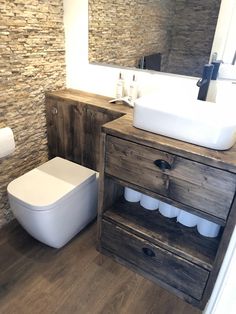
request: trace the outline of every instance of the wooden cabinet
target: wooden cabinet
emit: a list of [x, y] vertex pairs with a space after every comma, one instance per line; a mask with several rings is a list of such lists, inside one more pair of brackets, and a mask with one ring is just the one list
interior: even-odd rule
[[[109, 123], [103, 127], [103, 155], [100, 176], [101, 180], [100, 187], [98, 229], [99, 248], [102, 253], [112, 256], [116, 260], [166, 288], [199, 308], [203, 309], [211, 293], [236, 221], [236, 205], [234, 199], [236, 187], [236, 159], [235, 148], [227, 152], [218, 152], [149, 133], [132, 127], [132, 118], [125, 116], [119, 119]], [[221, 229], [218, 237], [214, 238], [205, 237], [199, 234], [196, 227], [190, 228], [178, 223], [175, 218], [170, 219], [163, 216], [157, 211], [146, 210], [138, 203], [127, 202], [123, 196], [125, 187], [129, 187], [221, 225]]]
[[105, 123], [120, 117], [124, 114], [129, 112], [131, 109], [123, 105], [111, 104], [108, 102], [109, 98], [69, 89], [62, 91], [58, 91], [46, 94], [47, 139], [48, 138], [49, 157], [51, 158], [59, 156], [75, 162], [92, 169], [99, 170], [100, 148], [100, 144], [101, 126]]

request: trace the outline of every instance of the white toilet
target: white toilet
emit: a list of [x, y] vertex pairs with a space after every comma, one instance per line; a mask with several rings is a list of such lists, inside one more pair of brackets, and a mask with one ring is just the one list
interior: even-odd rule
[[54, 248], [59, 248], [63, 246], [92, 220], [96, 217], [97, 211], [98, 183], [98, 174], [94, 171], [64, 159], [57, 157], [28, 172], [10, 183], [7, 188], [10, 205], [15, 217], [28, 233], [38, 240]]

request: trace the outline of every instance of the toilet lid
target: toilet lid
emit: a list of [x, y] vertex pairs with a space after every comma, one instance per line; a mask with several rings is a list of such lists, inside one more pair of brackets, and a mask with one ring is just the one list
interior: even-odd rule
[[86, 184], [87, 184], [96, 178], [96, 172], [92, 170], [79, 165], [59, 157], [57, 157], [34, 169], [14, 180], [9, 184], [7, 189], [9, 194], [22, 202], [23, 202], [35, 210], [45, 210], [50, 207], [76, 189], [77, 190]]

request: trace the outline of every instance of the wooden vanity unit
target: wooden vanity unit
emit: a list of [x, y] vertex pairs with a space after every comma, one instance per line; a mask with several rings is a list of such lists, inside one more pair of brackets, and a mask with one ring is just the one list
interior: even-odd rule
[[[220, 152], [193, 145], [140, 130], [132, 126], [132, 116], [124, 116], [103, 126], [102, 142], [101, 147], [103, 155], [101, 160], [99, 210], [98, 224], [99, 228], [99, 247], [100, 251], [164, 287], [190, 303], [202, 309], [205, 307], [213, 288], [236, 222], [236, 201], [234, 200], [236, 187], [236, 154], [235, 147], [228, 151]], [[175, 218], [166, 218], [157, 211], [146, 210], [138, 203], [127, 202], [124, 198], [124, 187], [129, 187], [221, 225], [221, 230], [218, 238], [208, 238], [199, 234], [196, 227], [189, 228], [178, 223]]]
[[[98, 250], [148, 278], [192, 304], [203, 309], [211, 294], [231, 236], [236, 222], [236, 147], [222, 152], [208, 149], [137, 129], [132, 126], [132, 109], [127, 106], [109, 103], [109, 98], [69, 89], [46, 94], [47, 130], [50, 157], [60, 156], [96, 170], [100, 169], [100, 178], [98, 220]], [[218, 238], [208, 238], [199, 234], [196, 227], [189, 228], [178, 223], [175, 218], [170, 219], [163, 216], [157, 211], [145, 210], [139, 203], [127, 202], [124, 198], [124, 187], [129, 187], [221, 225], [221, 230]]]

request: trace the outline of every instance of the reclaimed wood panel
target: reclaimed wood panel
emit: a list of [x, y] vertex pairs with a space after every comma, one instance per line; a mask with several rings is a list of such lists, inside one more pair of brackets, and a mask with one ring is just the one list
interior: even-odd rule
[[109, 112], [105, 112], [98, 108], [89, 108], [86, 104], [86, 115], [84, 121], [84, 134], [83, 153], [84, 151], [83, 158], [83, 165], [97, 171], [99, 170], [100, 155], [100, 151], [101, 129], [102, 125], [109, 121], [113, 120], [120, 117], [122, 115], [119, 113]]
[[199, 306], [203, 308], [208, 301], [214, 288], [215, 284], [216, 281], [222, 265], [224, 259], [227, 252], [228, 246], [235, 228], [236, 222], [236, 198], [235, 196], [232, 206], [231, 210], [229, 214], [225, 228], [224, 228], [220, 243], [218, 247], [218, 248], [213, 269], [210, 273], [209, 279], [204, 293], [203, 297]]
[[101, 246], [114, 253], [138, 267], [151, 275], [156, 277], [179, 290], [190, 295], [200, 301], [208, 278], [209, 272], [173, 254], [154, 245], [150, 242], [136, 236], [103, 219], [102, 226], [102, 231]]
[[166, 203], [196, 215], [202, 218], [213, 221], [221, 226], [225, 226], [226, 222], [226, 221], [215, 216], [213, 216], [208, 213], [204, 211], [200, 211], [200, 210], [187, 205], [172, 199], [166, 196], [161, 195], [154, 192], [150, 190], [145, 189], [144, 187], [138, 186], [127, 181], [122, 180], [116, 177], [106, 174], [105, 177], [108, 177], [114, 181], [114, 183], [123, 187], [128, 187], [135, 190], [150, 196], [159, 200]]
[[[100, 153], [100, 145], [101, 129], [102, 125], [109, 121], [113, 120], [122, 116], [124, 113], [119, 111], [118, 108], [122, 108], [121, 104], [117, 109], [116, 105], [109, 104], [107, 100], [101, 97], [100, 102], [98, 97], [97, 105], [93, 94], [86, 94], [81, 96], [77, 97], [66, 98], [51, 96], [54, 94], [48, 94], [46, 98], [47, 135], [48, 140], [49, 156], [51, 158], [58, 156], [73, 161], [91, 169], [98, 171], [99, 169]], [[99, 103], [103, 103], [103, 107], [99, 107]], [[113, 106], [115, 106], [116, 110], [112, 110]], [[109, 105], [105, 106], [106, 100]], [[111, 111], [107, 109], [111, 107]]]
[[[233, 198], [236, 186], [236, 176], [234, 174], [199, 163], [165, 152], [114, 137], [108, 135], [107, 140], [106, 164], [105, 171], [109, 174], [130, 182], [139, 186], [144, 186], [145, 188], [190, 206], [207, 212], [212, 215], [220, 218], [226, 220]], [[164, 160], [170, 164], [171, 170], [160, 170], [154, 163], [155, 160]]]
[[47, 119], [47, 132], [49, 153], [49, 157], [52, 158], [58, 156], [75, 162], [81, 164], [83, 163], [84, 153], [83, 149], [84, 137], [84, 123], [86, 116], [86, 108], [82, 104], [78, 106], [75, 102], [55, 101], [48, 98], [46, 107]]
[[122, 197], [119, 201], [115, 202], [102, 216], [107, 220], [109, 220], [123, 228], [153, 243], [202, 267], [208, 270], [212, 270], [221, 236], [220, 234], [217, 238], [208, 238], [199, 234], [196, 227], [191, 228], [184, 226], [176, 221], [176, 218], [167, 218], [161, 215], [158, 210], [152, 211], [143, 208], [139, 203], [132, 203], [128, 202]]
[[225, 170], [236, 173], [236, 143], [230, 150], [221, 151], [210, 149], [178, 140], [142, 130], [134, 127], [133, 124], [133, 119], [131, 115], [126, 115], [109, 123], [108, 123], [103, 126], [103, 131], [108, 134], [131, 141], [147, 146], [172, 153], [204, 164]]
[[133, 109], [130, 107], [124, 104], [120, 103], [112, 103], [108, 102], [113, 98], [109, 97], [100, 95], [83, 91], [69, 88], [67, 89], [58, 90], [51, 92], [46, 92], [46, 99], [53, 99], [56, 101], [60, 100], [68, 102], [69, 101], [73, 101], [77, 103], [83, 103], [85, 104], [92, 109], [92, 108], [102, 110], [105, 112], [109, 112], [116, 113], [123, 115], [124, 114], [128, 114], [132, 115]]

